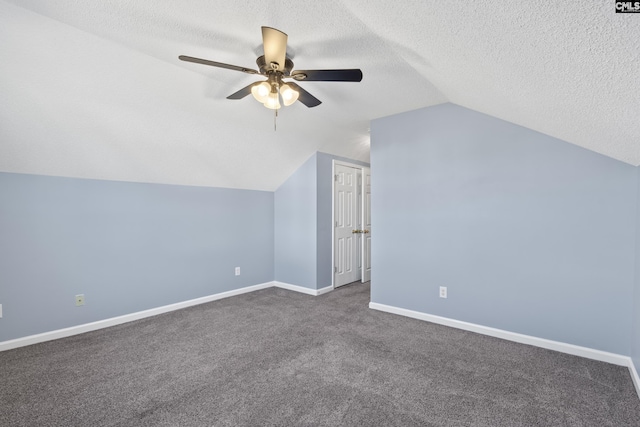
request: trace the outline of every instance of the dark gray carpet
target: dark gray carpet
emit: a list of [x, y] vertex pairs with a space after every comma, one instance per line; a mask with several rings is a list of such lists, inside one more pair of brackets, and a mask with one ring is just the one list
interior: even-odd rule
[[419, 426], [640, 426], [640, 403], [626, 368], [487, 337], [368, 309], [369, 285], [354, 284], [316, 298], [280, 289], [269, 289], [234, 297], [82, 335], [0, 353], [0, 426], [13, 426]]

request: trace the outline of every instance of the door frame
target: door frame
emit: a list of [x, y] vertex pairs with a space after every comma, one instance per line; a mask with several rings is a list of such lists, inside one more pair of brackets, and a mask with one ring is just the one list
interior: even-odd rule
[[[331, 285], [334, 290], [335, 288], [335, 235], [335, 174], [336, 176], [335, 166], [338, 165], [344, 166], [356, 169], [360, 171], [361, 175], [363, 175], [363, 170], [366, 166], [356, 164], [345, 161], [333, 159], [332, 162], [332, 173], [331, 177], [332, 183], [332, 198], [331, 196], [332, 204], [332, 229], [331, 236], [332, 248], [331, 252], [332, 266]], [[360, 183], [360, 197], [361, 199], [364, 188], [364, 179], [362, 179]], [[364, 277], [363, 271], [365, 267], [364, 262], [361, 262], [361, 282]], [[364, 248], [360, 247], [361, 255]], [[361, 239], [361, 247], [364, 240], [365, 239]], [[362, 220], [362, 209], [360, 215]]]

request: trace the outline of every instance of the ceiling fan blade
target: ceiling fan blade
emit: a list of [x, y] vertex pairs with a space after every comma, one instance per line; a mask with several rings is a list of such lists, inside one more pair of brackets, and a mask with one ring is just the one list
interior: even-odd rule
[[308, 92], [295, 83], [293, 82], [288, 82], [286, 83], [299, 93], [298, 101], [302, 102], [306, 106], [310, 108], [320, 105], [321, 101], [316, 98]]
[[262, 32], [264, 53], [266, 64], [268, 69], [271, 69], [270, 64], [277, 63], [277, 70], [282, 71], [284, 70], [285, 65], [287, 42], [288, 36], [279, 30], [269, 27], [262, 26]]
[[228, 64], [207, 60], [188, 56], [180, 55], [179, 59], [183, 61], [196, 63], [206, 65], [222, 68], [238, 71], [250, 74], [261, 74], [256, 70], [247, 68]]
[[363, 75], [361, 69], [339, 69], [337, 70], [296, 70], [291, 73], [291, 77], [299, 81], [331, 81], [354, 82], [361, 82]]
[[247, 86], [228, 96], [227, 99], [236, 100], [242, 99], [250, 94], [251, 94], [251, 89], [255, 86], [261, 83], [262, 82], [255, 82]]

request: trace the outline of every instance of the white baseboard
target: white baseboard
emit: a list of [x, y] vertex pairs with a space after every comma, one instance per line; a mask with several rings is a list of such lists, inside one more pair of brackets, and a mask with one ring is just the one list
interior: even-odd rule
[[632, 359], [630, 357], [629, 360], [629, 368], [634, 385], [639, 398], [640, 398], [640, 378], [637, 371]]
[[121, 324], [196, 305], [255, 291], [272, 287], [274, 286], [274, 281], [261, 284], [255, 285], [225, 292], [155, 308], [107, 319], [43, 333], [6, 341], [0, 342], [0, 351], [4, 351], [20, 347], [75, 335]]
[[291, 284], [282, 282], [274, 281], [273, 283], [275, 287], [281, 288], [314, 296], [318, 296], [333, 290], [333, 287], [331, 286], [319, 289], [313, 289], [296, 285]]
[[316, 291], [316, 296], [322, 295], [329, 292], [333, 290], [335, 288], [332, 286], [326, 286], [328, 287], [321, 288]]
[[521, 334], [461, 321], [411, 310], [370, 302], [369, 307], [372, 309], [417, 319], [473, 332], [494, 337], [578, 356], [622, 366], [628, 367], [634, 387], [640, 399], [640, 377], [631, 357], [575, 345]]
[[332, 286], [327, 287], [317, 290], [275, 281], [272, 281], [212, 295], [142, 311], [71, 327], [0, 342], [0, 351], [5, 351], [25, 346], [71, 336], [117, 325], [193, 306], [225, 298], [272, 287], [277, 287], [303, 293], [314, 296], [318, 296], [333, 290]]
[[373, 309], [439, 324], [507, 340], [552, 350], [627, 367], [632, 365], [630, 357], [626, 356], [580, 346], [521, 334], [452, 319], [415, 311], [372, 302], [368, 306]]

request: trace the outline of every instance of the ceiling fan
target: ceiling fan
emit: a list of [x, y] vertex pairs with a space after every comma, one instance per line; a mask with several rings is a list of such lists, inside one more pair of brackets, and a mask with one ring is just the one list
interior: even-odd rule
[[[267, 108], [275, 110], [281, 109], [280, 98], [286, 107], [298, 101], [310, 108], [318, 105], [322, 102], [299, 86], [295, 81], [325, 81], [360, 82], [363, 76], [360, 69], [308, 70], [293, 70], [294, 63], [286, 55], [288, 35], [274, 28], [263, 26], [262, 31], [264, 54], [256, 59], [259, 70], [242, 67], [183, 55], [179, 56], [180, 60], [243, 72], [248, 74], [264, 76], [267, 80], [255, 82], [228, 96], [227, 99], [237, 100], [245, 97], [250, 94]], [[285, 81], [285, 79], [293, 79], [294, 81]]]

